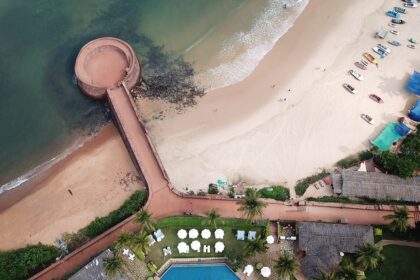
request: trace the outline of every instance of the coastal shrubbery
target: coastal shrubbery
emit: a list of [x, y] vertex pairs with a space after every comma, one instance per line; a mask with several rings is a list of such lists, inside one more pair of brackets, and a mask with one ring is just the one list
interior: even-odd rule
[[60, 255], [60, 251], [56, 247], [40, 244], [34, 245], [30, 245], [24, 248], [10, 251], [0, 251], [0, 280], [15, 280], [26, 279], [32, 275], [40, 271], [54, 261]]
[[336, 165], [341, 168], [349, 168], [353, 166], [356, 166], [360, 161], [364, 161], [365, 160], [370, 159], [373, 157], [373, 153], [370, 151], [366, 150], [359, 153], [359, 154], [347, 157], [337, 162]]
[[267, 187], [259, 190], [258, 192], [261, 198], [271, 198], [276, 200], [283, 201], [287, 200], [290, 198], [290, 194], [289, 189], [286, 188], [282, 186], [273, 186], [271, 187]]
[[312, 184], [322, 179], [328, 175], [330, 174], [325, 170], [324, 170], [321, 172], [316, 174], [309, 177], [307, 177], [298, 181], [295, 187], [296, 194], [300, 196], [304, 194], [307, 188]]

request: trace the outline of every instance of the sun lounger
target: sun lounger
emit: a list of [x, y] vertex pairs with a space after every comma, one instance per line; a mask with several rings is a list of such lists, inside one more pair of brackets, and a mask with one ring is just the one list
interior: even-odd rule
[[248, 234], [248, 240], [256, 240], [256, 232], [254, 231], [249, 231]]
[[159, 242], [165, 237], [162, 231], [160, 230], [162, 229], [158, 229], [158, 230], [154, 232], [154, 235], [157, 241], [158, 242]]
[[281, 241], [282, 240], [285, 240], [287, 238], [284, 236], [280, 236]]
[[154, 239], [152, 235], [148, 235], [147, 237], [148, 245], [151, 246], [156, 242]]
[[238, 230], [237, 233], [237, 240], [245, 240], [245, 231], [241, 230]]
[[290, 240], [296, 240], [298, 238], [295, 236], [291, 236]]

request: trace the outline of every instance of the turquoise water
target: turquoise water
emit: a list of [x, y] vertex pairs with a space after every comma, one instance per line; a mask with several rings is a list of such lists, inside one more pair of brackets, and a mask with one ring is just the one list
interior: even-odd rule
[[180, 280], [178, 279], [187, 280], [239, 280], [239, 278], [233, 273], [231, 269], [224, 264], [200, 264], [198, 265], [172, 265], [164, 274], [161, 278], [163, 280]]
[[0, 192], [17, 186], [38, 170], [34, 168], [45, 162], [57, 160], [59, 155], [72, 150], [80, 134], [92, 134], [102, 124], [110, 119], [109, 112], [105, 104], [93, 101], [82, 95], [75, 84], [73, 70], [75, 58], [81, 46], [90, 40], [102, 36], [115, 36], [127, 41], [133, 46], [143, 65], [143, 75], [164, 70], [165, 64], [160, 61], [183, 57], [198, 71], [196, 81], [207, 88], [223, 86], [239, 81], [248, 75], [274, 43], [292, 24], [294, 19], [306, 4], [300, 2], [295, 9], [282, 10], [283, 3], [295, 3], [294, 0], [130, 0], [117, 0], [0, 0]]

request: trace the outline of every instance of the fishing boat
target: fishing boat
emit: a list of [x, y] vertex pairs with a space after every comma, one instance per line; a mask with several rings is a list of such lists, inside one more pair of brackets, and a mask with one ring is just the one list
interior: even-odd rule
[[394, 11], [399, 13], [406, 14], [407, 13], [406, 9], [399, 7], [394, 7]]
[[383, 50], [388, 54], [392, 53], [391, 52], [391, 50], [385, 46], [381, 44], [378, 44], [377, 47]]
[[355, 62], [355, 66], [363, 70], [367, 70], [367, 65], [364, 64], [360, 62]]
[[404, 3], [404, 6], [410, 8], [416, 8], [417, 6], [417, 4], [411, 3]]
[[374, 94], [370, 94], [369, 97], [373, 100], [378, 103], [384, 103], [384, 102], [378, 95]]
[[394, 46], [400, 46], [401, 45], [398, 41], [394, 40], [390, 40], [392, 41], [388, 41], [388, 43]]
[[381, 58], [384, 58], [387, 54], [384, 50], [377, 47], [373, 47], [372, 49], [375, 53], [379, 54]]
[[394, 11], [388, 11], [387, 10], [386, 15], [389, 16], [393, 18], [400, 18], [400, 14], [398, 12]]
[[350, 84], [344, 83], [343, 86], [344, 88], [350, 92], [350, 93], [355, 94], [357, 93], [357, 90], [352, 86]]
[[404, 24], [407, 22], [401, 19], [391, 19], [391, 22], [395, 24]]
[[395, 35], [399, 35], [399, 31], [395, 30], [391, 30], [390, 33]]
[[373, 119], [373, 118], [366, 114], [361, 114], [361, 118], [365, 120], [367, 122], [372, 125], [375, 124], [375, 123]]
[[363, 76], [355, 71], [354, 70], [350, 70], [349, 73], [356, 79], [360, 81], [363, 81]]
[[412, 44], [408, 44], [410, 45], [407, 45], [407, 47], [412, 49], [416, 49], [416, 46]]
[[368, 66], [368, 62], [367, 61], [362, 59], [361, 62], [363, 65]]
[[393, 23], [391, 22], [387, 24], [389, 25], [388, 26], [392, 27], [396, 27], [397, 26]]
[[377, 60], [374, 56], [369, 53], [365, 52], [363, 55], [367, 60], [373, 64], [374, 64], [378, 65], [378, 61]]

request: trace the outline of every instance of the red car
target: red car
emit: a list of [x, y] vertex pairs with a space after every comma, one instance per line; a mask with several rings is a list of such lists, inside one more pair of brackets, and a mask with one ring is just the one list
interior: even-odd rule
[[374, 94], [372, 94], [368, 96], [373, 100], [378, 103], [383, 103], [384, 101], [378, 96]]

